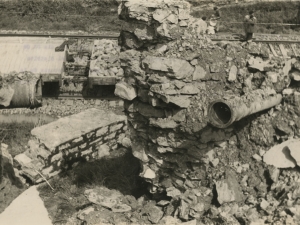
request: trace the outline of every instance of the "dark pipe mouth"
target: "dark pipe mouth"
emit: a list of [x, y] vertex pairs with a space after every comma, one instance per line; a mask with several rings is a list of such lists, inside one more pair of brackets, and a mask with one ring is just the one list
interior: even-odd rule
[[221, 100], [217, 100], [219, 101], [212, 102], [209, 107], [208, 113], [211, 124], [219, 128], [225, 128], [229, 126], [232, 122], [232, 118], [233, 114], [231, 108], [226, 103]]

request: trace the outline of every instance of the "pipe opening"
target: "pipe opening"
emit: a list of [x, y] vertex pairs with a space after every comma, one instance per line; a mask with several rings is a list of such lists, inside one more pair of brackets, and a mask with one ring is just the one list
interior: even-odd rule
[[212, 113], [211, 117], [217, 124], [224, 125], [230, 122], [232, 115], [230, 107], [226, 104], [222, 102], [218, 102], [214, 104], [212, 108]]

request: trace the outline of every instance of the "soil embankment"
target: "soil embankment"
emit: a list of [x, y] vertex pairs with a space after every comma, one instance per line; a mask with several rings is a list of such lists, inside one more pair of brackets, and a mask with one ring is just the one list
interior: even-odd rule
[[[117, 12], [118, 0], [84, 0], [66, 1], [58, 0], [52, 1], [48, 0], [46, 1], [32, 0], [10, 1], [2, 0], [0, 3], [0, 30], [22, 30], [23, 32], [38, 31], [66, 32], [71, 31], [91, 33], [112, 34], [120, 31], [124, 23], [118, 19]], [[221, 32], [241, 32], [242, 28], [241, 24], [228, 24], [228, 22], [241, 22], [249, 10], [254, 10], [259, 23], [276, 23], [269, 25], [260, 25], [258, 31], [262, 33], [284, 33], [299, 32], [299, 26], [281, 26], [280, 23], [299, 24], [299, 1], [249, 1], [245, 0], [233, 1], [203, 1], [189, 0], [192, 6], [193, 14], [196, 17], [211, 16], [213, 6], [217, 6], [221, 7], [222, 21], [220, 29]]]

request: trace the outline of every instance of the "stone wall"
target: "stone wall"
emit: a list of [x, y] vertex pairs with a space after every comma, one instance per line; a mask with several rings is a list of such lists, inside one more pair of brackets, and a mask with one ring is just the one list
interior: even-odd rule
[[[208, 105], [216, 99], [228, 100], [243, 96], [245, 104], [251, 103], [251, 93], [257, 92], [261, 96], [283, 95], [284, 100], [296, 90], [288, 91], [294, 72], [298, 73], [299, 62], [296, 58], [290, 59], [274, 56], [267, 44], [232, 42], [213, 42], [205, 36], [201, 36], [202, 22], [190, 16], [190, 5], [184, 1], [169, 0], [159, 1], [142, 1], [126, 0], [119, 5], [119, 17], [130, 24], [121, 32], [120, 43], [122, 50], [120, 56], [121, 64], [125, 72], [125, 78], [117, 85], [116, 94], [125, 99], [125, 106], [131, 138], [133, 155], [139, 159], [143, 165], [143, 172], [139, 175], [149, 182], [150, 191], [158, 199], [170, 199], [162, 208], [165, 216], [174, 216], [183, 221], [196, 220], [206, 224], [213, 224], [217, 221], [226, 224], [239, 224], [238, 221], [256, 222], [260, 220], [255, 204], [245, 201], [249, 194], [258, 199], [267, 195], [262, 193], [268, 182], [264, 172], [261, 157], [269, 146], [292, 136], [299, 137], [299, 129], [292, 123], [286, 127], [280, 122], [279, 126], [275, 125], [279, 119], [283, 121], [289, 106], [281, 104], [264, 113], [259, 113], [243, 119], [224, 129], [218, 129], [209, 123]], [[278, 127], [283, 131], [278, 137]], [[161, 206], [159, 201], [156, 205]], [[262, 212], [261, 217], [265, 219]]]
[[16, 156], [14, 159], [24, 175], [29, 178], [34, 182], [38, 183], [43, 181], [41, 174], [47, 179], [60, 173], [65, 169], [76, 166], [78, 162], [83, 160], [88, 161], [99, 159], [103, 157], [113, 157], [118, 155], [118, 139], [120, 144], [125, 137], [124, 133], [127, 128], [126, 116], [115, 115], [114, 113], [96, 109], [89, 109], [85, 111], [68, 117], [62, 118], [56, 121], [32, 130], [32, 134], [35, 138], [29, 141], [29, 149], [23, 153]]

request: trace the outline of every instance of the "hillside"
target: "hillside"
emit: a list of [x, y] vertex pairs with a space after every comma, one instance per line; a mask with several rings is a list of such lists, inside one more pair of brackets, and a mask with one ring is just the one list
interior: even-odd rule
[[[83, 31], [91, 33], [100, 32], [119, 32], [122, 26], [122, 22], [118, 18], [117, 14], [118, 0], [53, 0], [0, 0], [0, 29], [4, 30], [51, 31]], [[221, 32], [242, 32], [242, 24], [228, 24], [228, 22], [241, 22], [250, 9], [254, 9], [259, 23], [277, 23], [274, 25], [259, 25], [258, 32], [266, 33], [291, 33], [298, 32], [299, 28], [296, 26], [279, 26], [278, 23], [300, 23], [297, 18], [300, 1], [270, 1], [240, 0], [221, 0], [217, 1], [197, 0], [189, 0], [192, 6], [193, 15], [197, 17], [210, 16], [212, 13], [212, 8], [215, 4], [221, 7], [222, 19]]]

